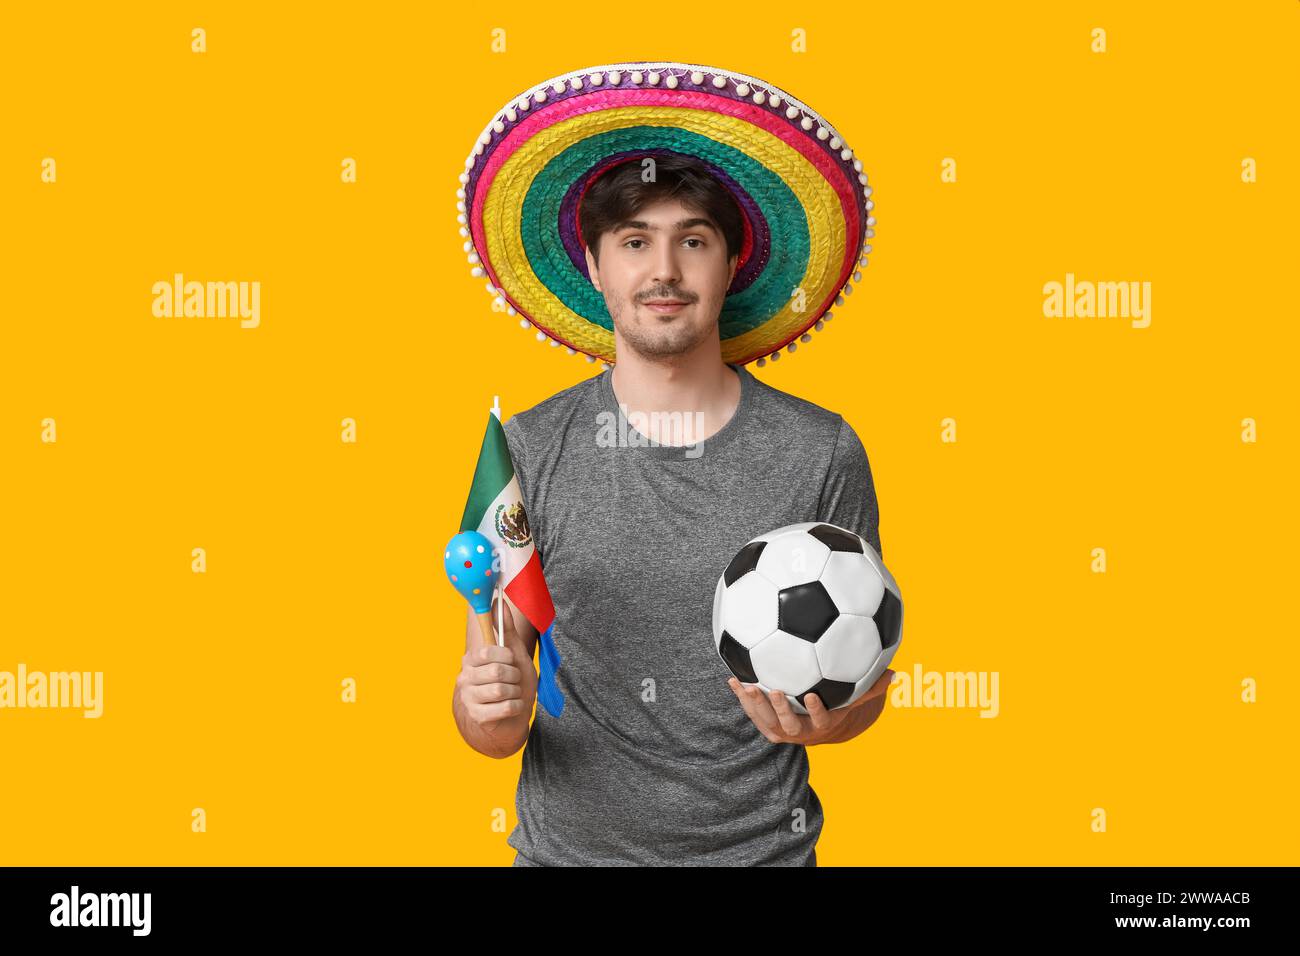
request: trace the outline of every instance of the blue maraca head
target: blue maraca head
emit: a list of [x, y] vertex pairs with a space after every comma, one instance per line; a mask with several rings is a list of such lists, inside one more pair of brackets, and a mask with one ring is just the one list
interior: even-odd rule
[[451, 583], [461, 595], [467, 599], [476, 613], [484, 613], [490, 610], [492, 597], [500, 574], [499, 568], [494, 569], [494, 549], [490, 540], [478, 531], [465, 531], [457, 534], [450, 539], [445, 550], [445, 569]]

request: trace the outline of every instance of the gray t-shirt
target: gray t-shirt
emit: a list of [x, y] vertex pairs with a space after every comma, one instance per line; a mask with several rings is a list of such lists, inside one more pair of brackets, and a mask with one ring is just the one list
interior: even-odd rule
[[868, 458], [856, 433], [840, 415], [766, 384], [740, 365], [730, 365], [742, 382], [740, 406], [719, 432], [694, 446], [649, 445], [628, 422], [615, 397], [609, 368], [504, 422], [531, 531], [557, 613], [553, 635], [561, 660], [556, 682], [567, 700], [559, 718], [538, 707], [525, 748], [516, 798], [518, 823], [506, 841], [518, 851], [513, 865], [816, 865], [814, 848], [823, 824], [821, 803], [809, 784], [809, 762], [804, 745], [770, 743], [754, 725], [727, 684], [730, 672], [715, 650], [710, 623], [715, 585], [735, 553], [752, 538], [791, 523], [824, 521], [854, 530], [880, 551], [877, 504]]

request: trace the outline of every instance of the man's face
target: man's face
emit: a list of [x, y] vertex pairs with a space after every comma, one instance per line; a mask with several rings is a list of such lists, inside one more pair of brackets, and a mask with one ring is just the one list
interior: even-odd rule
[[716, 339], [718, 318], [739, 259], [728, 259], [724, 237], [702, 213], [672, 199], [645, 206], [629, 221], [600, 236], [600, 259], [598, 268], [589, 248], [586, 254], [591, 281], [603, 295], [615, 327], [617, 348], [628, 347], [649, 358], [684, 354], [711, 337]]

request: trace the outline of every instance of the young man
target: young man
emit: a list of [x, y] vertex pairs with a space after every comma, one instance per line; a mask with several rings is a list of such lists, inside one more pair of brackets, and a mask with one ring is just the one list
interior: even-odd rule
[[617, 361], [611, 368], [511, 417], [504, 425], [533, 537], [555, 607], [566, 708], [558, 719], [539, 709], [530, 725], [538, 678], [532, 660], [538, 632], [513, 607], [503, 622], [506, 647], [484, 647], [471, 613], [455, 702], [457, 724], [470, 745], [491, 756], [509, 757], [527, 742], [517, 796], [518, 825], [508, 838], [518, 865], [813, 865], [823, 810], [809, 783], [808, 745], [850, 741], [880, 716], [892, 670], [850, 707], [828, 711], [810, 694], [807, 717], [794, 713], [782, 693], [765, 694], [732, 678], [713, 647], [710, 612], [717, 578], [740, 546], [757, 535], [788, 524], [818, 520], [850, 528], [880, 551], [878, 509], [868, 459], [856, 433], [841, 416], [761, 382], [742, 366], [721, 358], [720, 317], [745, 236], [739, 208], [719, 182], [696, 160], [662, 157], [649, 182], [640, 163], [618, 164], [592, 183], [579, 208], [588, 272], [612, 319]]

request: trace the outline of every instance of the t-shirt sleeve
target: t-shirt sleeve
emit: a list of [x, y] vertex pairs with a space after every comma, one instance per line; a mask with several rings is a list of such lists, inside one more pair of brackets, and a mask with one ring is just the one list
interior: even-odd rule
[[821, 494], [818, 519], [853, 531], [868, 541], [883, 559], [879, 534], [879, 510], [871, 470], [865, 449], [856, 433], [846, 420], [841, 419], [841, 425]]
[[503, 429], [507, 442], [512, 462], [524, 499], [526, 510], [529, 501], [526, 485], [526, 450], [521, 428], [516, 416], [512, 416], [503, 423]]

